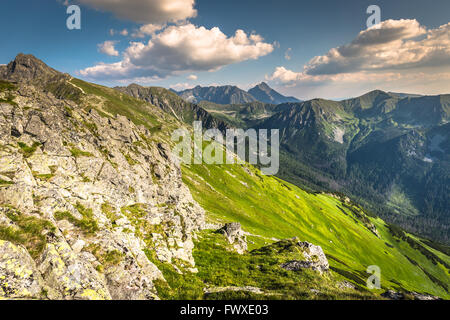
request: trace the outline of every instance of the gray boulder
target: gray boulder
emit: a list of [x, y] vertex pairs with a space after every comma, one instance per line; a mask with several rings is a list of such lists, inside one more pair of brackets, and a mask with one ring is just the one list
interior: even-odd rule
[[230, 244], [232, 244], [234, 249], [237, 253], [242, 254], [246, 252], [247, 250], [247, 242], [245, 234], [241, 228], [241, 227], [240, 223], [227, 223], [229, 224], [225, 224], [222, 228], [218, 230], [218, 232], [224, 235], [227, 239]]
[[325, 272], [329, 270], [329, 264], [325, 254], [320, 246], [314, 245], [308, 242], [302, 242], [298, 241], [297, 245], [301, 248], [303, 256], [306, 260], [293, 260], [285, 263], [280, 266], [287, 270], [296, 271], [308, 268], [321, 273]]

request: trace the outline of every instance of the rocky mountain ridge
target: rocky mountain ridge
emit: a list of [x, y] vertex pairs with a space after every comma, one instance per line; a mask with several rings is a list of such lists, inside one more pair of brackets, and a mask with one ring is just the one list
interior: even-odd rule
[[126, 87], [117, 87], [114, 89], [118, 90], [135, 98], [143, 100], [151, 104], [159, 107], [164, 111], [175, 116], [175, 117], [184, 122], [191, 125], [193, 121], [201, 121], [204, 128], [216, 128], [224, 132], [230, 127], [230, 125], [214, 117], [203, 108], [195, 104], [186, 101], [174, 93], [163, 88], [153, 87], [143, 87], [136, 84], [132, 84]]
[[284, 96], [271, 88], [264, 82], [257, 85], [248, 91], [245, 91], [235, 86], [228, 85], [226, 86], [214, 86], [206, 87], [196, 86], [195, 88], [184, 90], [179, 92], [175, 91], [178, 95], [188, 102], [197, 103], [203, 101], [207, 101], [223, 105], [244, 104], [258, 101], [269, 104], [278, 104], [288, 102], [301, 102], [297, 98]]

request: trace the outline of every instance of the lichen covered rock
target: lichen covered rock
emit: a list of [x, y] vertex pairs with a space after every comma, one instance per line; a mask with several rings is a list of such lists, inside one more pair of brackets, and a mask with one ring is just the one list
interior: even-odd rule
[[304, 258], [304, 260], [295, 260], [289, 261], [281, 265], [281, 267], [287, 270], [296, 271], [303, 269], [308, 268], [315, 271], [319, 271], [321, 273], [325, 272], [329, 270], [329, 264], [325, 254], [320, 246], [314, 245], [308, 242], [303, 242], [295, 240], [296, 244], [301, 251]]
[[44, 282], [39, 271], [38, 271], [35, 263], [25, 248], [15, 245], [10, 242], [0, 240], [0, 299], [40, 299], [45, 298]]
[[[53, 76], [53, 70], [46, 70], [44, 65], [26, 56], [20, 56], [6, 76], [19, 82], [10, 93], [0, 92], [0, 96], [14, 95], [14, 102], [0, 104], [0, 229], [1, 248], [0, 265], [1, 298], [42, 298], [41, 291], [51, 292], [49, 298], [73, 299], [157, 299], [157, 293], [152, 281], [164, 278], [152, 259], [170, 263], [174, 259], [184, 261], [186, 265], [195, 268], [195, 263], [192, 254], [194, 232], [204, 226], [204, 211], [193, 199], [188, 188], [182, 182], [180, 165], [173, 159], [168, 145], [143, 125], [139, 125], [122, 115], [114, 115], [88, 108], [48, 92], [30, 78], [34, 71]], [[68, 77], [61, 76], [56, 85], [62, 85], [65, 90], [80, 92]], [[97, 96], [82, 96], [90, 105], [96, 103], [99, 110], [104, 102]], [[14, 70], [23, 73], [26, 81], [20, 81], [20, 75], [14, 74]]]

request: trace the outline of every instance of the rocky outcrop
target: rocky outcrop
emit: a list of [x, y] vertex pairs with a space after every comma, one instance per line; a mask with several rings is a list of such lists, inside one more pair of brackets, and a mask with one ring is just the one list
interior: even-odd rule
[[269, 245], [251, 251], [252, 255], [272, 256], [277, 258], [280, 263], [280, 268], [291, 271], [299, 271], [305, 269], [309, 269], [317, 271], [321, 274], [329, 270], [329, 265], [328, 260], [321, 247], [307, 242], [302, 242], [296, 237], [290, 239], [280, 240]]
[[96, 110], [82, 108], [72, 101], [58, 98], [31, 83], [36, 74], [53, 75], [52, 69], [44, 69], [40, 63], [21, 55], [13, 64], [8, 65], [10, 79], [19, 70], [26, 80], [16, 84], [16, 89], [0, 92], [0, 98], [14, 96], [12, 103], [0, 103], [0, 298], [117, 299], [157, 299], [157, 293], [153, 284], [154, 279], [163, 279], [163, 275], [154, 263], [155, 259], [170, 264], [174, 259], [195, 271], [195, 264], [192, 254], [194, 232], [204, 226], [204, 210], [194, 201], [187, 187], [182, 183], [180, 165], [172, 158], [169, 146], [142, 125], [137, 125], [125, 117], [100, 115]]
[[282, 268], [288, 270], [293, 271], [297, 271], [308, 268], [321, 273], [325, 272], [329, 270], [329, 264], [325, 254], [320, 246], [314, 245], [308, 242], [301, 242], [296, 238], [287, 241], [292, 245], [293, 244], [301, 253], [304, 259], [291, 260], [281, 265]]
[[240, 223], [227, 223], [229, 224], [225, 224], [222, 228], [218, 230], [218, 232], [224, 235], [227, 239], [230, 244], [233, 245], [233, 248], [237, 253], [242, 254], [246, 252], [247, 250], [247, 243], [246, 236], [241, 227]]
[[13, 243], [0, 240], [0, 298], [7, 297], [11, 299], [15, 299], [19, 298], [23, 299], [40, 298], [45, 298], [46, 296], [44, 288], [45, 286], [44, 281], [34, 261], [29, 254], [23, 247], [14, 245]]

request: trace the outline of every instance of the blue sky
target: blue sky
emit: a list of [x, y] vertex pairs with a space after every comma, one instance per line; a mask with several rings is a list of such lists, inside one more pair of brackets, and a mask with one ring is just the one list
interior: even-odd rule
[[[245, 88], [264, 80], [283, 93], [303, 98], [344, 98], [377, 88], [388, 90], [434, 94], [450, 88], [450, 77], [447, 79], [448, 63], [447, 59], [449, 32], [438, 28], [448, 24], [450, 16], [450, 0], [421, 1], [417, 0], [378, 1], [374, 0], [325, 1], [211, 0], [128, 0], [129, 7], [136, 3], [136, 11], [152, 8], [153, 13], [171, 2], [183, 3], [183, 9], [178, 12], [168, 12], [166, 21], [161, 20], [164, 14], [144, 14], [145, 22], [140, 13], [122, 13], [124, 8], [113, 7], [100, 0], [69, 1], [69, 4], [80, 4], [82, 30], [67, 30], [66, 25], [66, 4], [61, 0], [3, 0], [0, 15], [0, 33], [3, 40], [0, 52], [0, 64], [7, 64], [19, 52], [34, 54], [54, 68], [81, 78], [110, 86], [135, 82], [147, 85], [181, 88], [197, 85], [213, 85], [233, 84]], [[382, 21], [404, 21], [396, 23], [386, 23], [380, 28], [385, 35], [395, 34], [397, 38], [379, 46], [380, 32], [366, 35], [371, 39], [369, 45], [356, 41], [359, 33], [366, 29], [366, 8], [374, 3], [381, 8]], [[187, 44], [168, 48], [165, 42], [169, 37], [157, 39], [158, 35], [169, 33], [166, 25], [154, 34], [136, 38], [131, 35], [143, 25], [152, 24], [163, 26], [166, 22], [174, 34], [182, 34]], [[218, 46], [209, 54], [204, 51], [188, 53], [191, 32], [205, 38], [213, 36], [211, 30], [217, 26], [222, 34], [220, 40], [211, 40], [212, 46]], [[143, 44], [138, 53], [129, 54], [134, 65], [122, 65], [119, 73], [114, 70], [87, 69], [102, 63], [109, 64], [123, 61], [131, 42], [139, 42]], [[330, 49], [348, 45], [357, 42], [360, 56], [346, 56], [342, 49], [339, 57], [326, 56]], [[239, 28], [247, 35], [256, 34], [263, 38], [236, 48], [233, 38]], [[424, 53], [434, 49], [433, 55], [416, 57], [406, 61], [392, 55], [394, 51], [403, 52], [404, 58], [421, 49]], [[110, 41], [119, 56], [113, 56], [100, 52], [99, 44]], [[435, 41], [422, 42], [423, 39], [436, 34], [433, 30], [441, 30]], [[382, 61], [366, 61], [371, 54], [378, 57], [390, 56]], [[430, 68], [429, 59], [438, 61], [439, 69]], [[338, 63], [340, 72], [330, 74], [331, 64], [335, 69]], [[153, 38], [156, 45], [151, 48], [145, 48]], [[124, 29], [128, 31], [127, 37], [117, 33]], [[311, 63], [313, 57], [322, 57], [319, 62]], [[351, 64], [352, 68], [341, 69], [343, 64]], [[423, 73], [429, 78], [424, 85]], [[442, 75], [436, 80], [437, 70]], [[288, 48], [290, 59], [285, 58]], [[407, 42], [414, 38], [413, 46]], [[190, 25], [190, 29], [179, 26]], [[398, 61], [396, 66], [389, 62]], [[196, 15], [189, 14], [195, 9]], [[111, 36], [111, 30], [117, 31]]]

